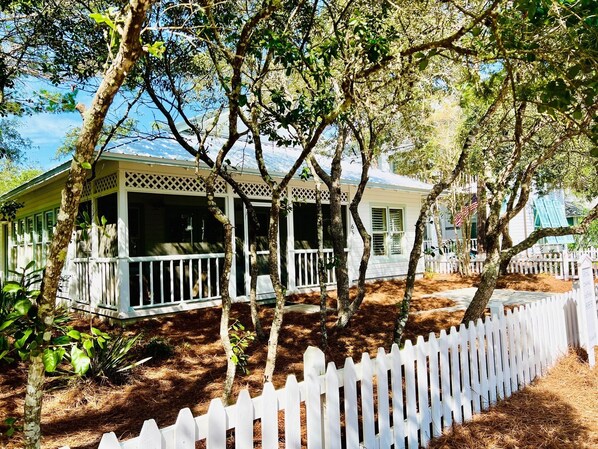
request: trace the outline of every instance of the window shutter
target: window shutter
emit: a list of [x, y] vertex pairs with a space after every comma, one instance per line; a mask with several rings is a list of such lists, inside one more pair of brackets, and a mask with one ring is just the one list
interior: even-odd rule
[[389, 209], [390, 225], [390, 232], [401, 232], [404, 230], [403, 221], [403, 215], [401, 209]]
[[403, 253], [403, 247], [402, 243], [403, 237], [403, 233], [398, 233], [396, 234], [392, 234], [391, 237], [391, 245], [390, 252], [391, 250], [391, 255], [398, 255]]
[[372, 232], [383, 232], [387, 230], [386, 209], [384, 208], [372, 208]]
[[373, 254], [377, 256], [384, 255], [386, 254], [385, 247], [385, 234], [373, 234], [372, 237], [372, 244]]

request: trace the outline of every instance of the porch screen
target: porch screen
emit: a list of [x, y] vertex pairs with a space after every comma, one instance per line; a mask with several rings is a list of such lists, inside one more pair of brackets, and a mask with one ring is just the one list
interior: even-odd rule
[[403, 253], [403, 237], [404, 233], [403, 210], [397, 208], [375, 207], [372, 210], [371, 221], [372, 219], [372, 247], [374, 256], [398, 255]]

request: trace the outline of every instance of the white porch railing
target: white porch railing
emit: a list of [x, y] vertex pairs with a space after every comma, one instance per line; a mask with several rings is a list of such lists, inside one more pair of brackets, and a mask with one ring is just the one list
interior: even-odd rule
[[[325, 361], [322, 351], [311, 347], [305, 354], [304, 380], [299, 383], [294, 375], [288, 376], [285, 387], [276, 391], [271, 383], [266, 383], [261, 396], [251, 398], [247, 390], [241, 391], [236, 404], [224, 408], [220, 399], [212, 400], [207, 414], [195, 418], [189, 409], [181, 410], [174, 425], [160, 430], [153, 419], [146, 420], [138, 437], [121, 443], [114, 433], [103, 434], [99, 449], [139, 449], [143, 448], [170, 449], [194, 448], [197, 441], [212, 449], [261, 447], [268, 449], [279, 448], [283, 442], [286, 449], [357, 448], [376, 448], [415, 449], [426, 446], [428, 441], [453, 425], [468, 421], [500, 400], [508, 397], [548, 371], [569, 348], [579, 344], [576, 302], [582, 299], [577, 291], [549, 298], [520, 309], [465, 325], [451, 328], [448, 334], [443, 330], [438, 339], [432, 332], [426, 342], [421, 335], [414, 346], [408, 340], [403, 349], [393, 346], [390, 354], [379, 348], [374, 360], [365, 352], [358, 364], [348, 357], [341, 369]], [[254, 442], [255, 425], [261, 425], [261, 439]]]
[[[295, 268], [295, 288], [310, 288], [319, 286], [318, 259], [317, 249], [295, 249], [293, 253]], [[334, 265], [334, 255], [332, 249], [324, 249], [324, 256], [326, 268], [326, 278], [323, 282], [327, 285], [335, 284], [336, 280]]]
[[205, 254], [133, 257], [129, 258], [130, 286], [130, 306], [135, 309], [140, 309], [166, 305], [172, 305], [179, 302], [212, 300], [220, 298], [220, 269], [224, 256], [223, 252], [214, 254]]
[[88, 305], [97, 305], [101, 307], [117, 310], [118, 302], [117, 273], [117, 258], [78, 258], [73, 260], [74, 271], [69, 280], [70, 295], [71, 299], [77, 303]]

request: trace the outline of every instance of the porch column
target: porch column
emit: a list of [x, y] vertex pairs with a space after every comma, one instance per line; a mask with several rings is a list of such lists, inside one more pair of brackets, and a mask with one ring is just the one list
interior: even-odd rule
[[[286, 262], [288, 281], [288, 289], [291, 293], [296, 290], [296, 283], [295, 262], [294, 255], [295, 257], [294, 244], [295, 240], [294, 233], [294, 213], [293, 206], [287, 216], [287, 264]], [[292, 189], [289, 185], [287, 188], [287, 197], [292, 206]]]
[[232, 247], [233, 255], [229, 279], [229, 293], [232, 301], [235, 301], [237, 296], [236, 281], [236, 238], [235, 238], [237, 231], [235, 221], [234, 199], [234, 195], [231, 187], [227, 183], [226, 211], [226, 213], [233, 227], [232, 243]]
[[4, 282], [4, 279], [7, 273], [7, 264], [9, 248], [8, 249], [7, 239], [8, 225], [4, 222], [0, 222], [0, 243], [1, 247], [0, 256], [0, 281]]
[[127, 318], [130, 308], [130, 289], [129, 264], [128, 260], [129, 254], [128, 206], [128, 198], [125, 183], [125, 174], [124, 170], [119, 170], [118, 175], [117, 210], [118, 217], [117, 230], [118, 253], [117, 270], [118, 275], [117, 279], [118, 303], [118, 314], [119, 318]]
[[103, 293], [98, 271], [98, 265], [96, 262], [99, 255], [99, 230], [97, 224], [99, 220], [97, 206], [97, 202], [95, 198], [91, 198], [91, 224], [92, 228], [90, 237], [91, 241], [91, 253], [88, 262], [88, 268], [90, 275], [90, 307], [97, 307], [101, 302]]

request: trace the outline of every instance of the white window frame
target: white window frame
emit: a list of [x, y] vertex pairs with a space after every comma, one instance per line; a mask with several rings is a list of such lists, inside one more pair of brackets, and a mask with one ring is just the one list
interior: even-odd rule
[[[401, 205], [388, 205], [372, 204], [370, 208], [370, 220], [372, 239], [372, 256], [377, 257], [404, 257], [406, 253], [405, 252], [405, 207]], [[381, 209], [385, 210], [385, 221], [383, 230], [375, 230], [374, 217], [374, 209]], [[394, 230], [391, 229], [391, 211], [400, 211], [402, 228], [400, 231]], [[376, 244], [375, 246], [376, 235], [382, 235], [384, 242], [384, 254], [380, 253], [376, 254]], [[398, 252], [393, 252], [393, 236], [397, 235], [400, 237], [400, 243], [398, 247]]]

